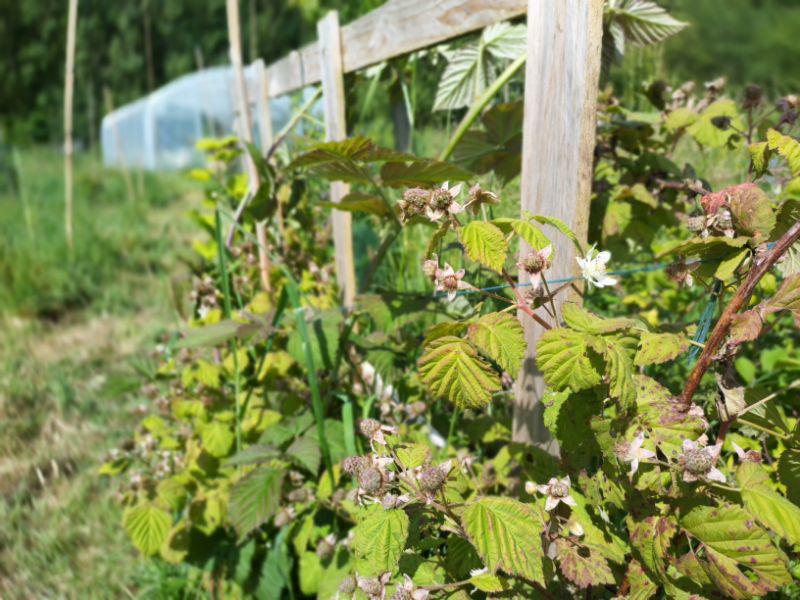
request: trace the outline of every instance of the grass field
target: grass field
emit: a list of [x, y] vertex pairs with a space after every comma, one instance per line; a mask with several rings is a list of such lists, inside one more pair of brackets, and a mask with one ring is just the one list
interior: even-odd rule
[[113, 498], [113, 488], [95, 473], [104, 453], [132, 431], [139, 417], [141, 373], [154, 368], [149, 353], [160, 333], [177, 325], [178, 316], [170, 300], [187, 281], [187, 270], [182, 264], [189, 228], [185, 213], [200, 197], [181, 175], [132, 175], [133, 196], [120, 173], [104, 170], [92, 156], [79, 156], [76, 166], [75, 246], [71, 254], [66, 248], [63, 227], [63, 190], [61, 157], [53, 150], [36, 148], [15, 154], [19, 185], [0, 189], [0, 598], [113, 598], [139, 596], [144, 588], [165, 575], [140, 562], [120, 526], [120, 511]]

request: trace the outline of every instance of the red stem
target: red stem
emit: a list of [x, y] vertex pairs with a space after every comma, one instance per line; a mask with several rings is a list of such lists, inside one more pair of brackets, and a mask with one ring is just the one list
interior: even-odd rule
[[552, 329], [552, 326], [535, 313], [533, 309], [528, 304], [523, 297], [513, 279], [504, 268], [502, 273], [514, 292], [517, 302], [517, 308], [526, 313], [545, 329], [548, 330]]
[[681, 398], [684, 407], [688, 409], [703, 376], [712, 363], [714, 354], [725, 339], [729, 331], [735, 316], [742, 307], [746, 305], [758, 283], [771, 268], [800, 237], [800, 220], [786, 231], [762, 260], [751, 269], [744, 282], [739, 288], [723, 312], [712, 332], [695, 366], [687, 379]]

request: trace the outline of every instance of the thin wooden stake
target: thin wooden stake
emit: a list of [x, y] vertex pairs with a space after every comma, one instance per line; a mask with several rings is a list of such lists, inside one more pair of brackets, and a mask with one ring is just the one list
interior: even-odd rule
[[[331, 10], [317, 25], [319, 41], [321, 74], [326, 135], [327, 141], [339, 141], [346, 138], [345, 102], [341, 42], [338, 13]], [[343, 294], [343, 304], [347, 309], [353, 306], [356, 288], [352, 241], [352, 226], [350, 213], [333, 209], [332, 216], [337, 279]], [[349, 193], [349, 186], [342, 182], [332, 182], [330, 188], [330, 201], [336, 203]]]
[[[563, 0], [553, 1], [529, 0], [521, 191], [521, 210], [561, 218], [571, 227], [581, 241], [585, 242], [587, 236], [596, 120], [596, 108], [601, 52], [603, 0]], [[532, 443], [554, 454], [558, 453], [557, 443], [551, 439], [542, 419], [544, 382], [535, 362], [535, 346], [544, 330], [531, 319], [521, 314], [529, 347], [517, 383], [513, 428], [513, 440]], [[552, 235], [554, 254], [553, 265], [547, 274], [550, 279], [576, 275], [575, 247], [564, 235]], [[519, 282], [528, 283], [528, 276], [523, 273]], [[564, 300], [563, 294], [555, 303], [558, 307]], [[522, 247], [521, 253], [529, 252], [529, 247]]]
[[[136, 203], [136, 194], [132, 178], [125, 159], [121, 137], [119, 132], [118, 123], [114, 123], [113, 132], [119, 166], [125, 183], [129, 201], [132, 205]], [[111, 114], [114, 109], [114, 105], [112, 92], [108, 87], [104, 87], [103, 90], [106, 114]]]
[[72, 250], [73, 242], [73, 107], [74, 73], [78, 0], [69, 0], [68, 19], [66, 51], [65, 84], [64, 101], [64, 160], [65, 182], [65, 230], [67, 246]]
[[249, 186], [248, 191], [237, 208], [226, 242], [227, 247], [231, 246], [235, 232], [235, 228], [245, 209], [260, 187], [260, 178], [255, 164], [246, 145], [253, 143], [252, 128], [252, 122], [242, 58], [241, 30], [238, 0], [227, 0], [226, 4], [231, 63], [234, 75], [235, 97], [237, 108], [237, 132], [244, 148], [243, 159], [245, 171], [248, 175]]

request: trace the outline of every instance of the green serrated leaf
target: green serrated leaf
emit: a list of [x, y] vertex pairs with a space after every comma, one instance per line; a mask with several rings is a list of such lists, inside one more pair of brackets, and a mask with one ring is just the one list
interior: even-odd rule
[[565, 302], [562, 307], [562, 315], [566, 324], [572, 329], [585, 333], [602, 335], [616, 332], [632, 328], [638, 326], [639, 322], [635, 320], [621, 317], [613, 318], [608, 318], [602, 317], [585, 309], [575, 302]]
[[364, 212], [380, 216], [388, 214], [388, 208], [381, 198], [376, 195], [359, 192], [351, 192], [346, 195], [338, 202], [323, 202], [321, 205], [328, 208], [351, 212]]
[[190, 348], [218, 346], [234, 338], [243, 339], [258, 331], [264, 331], [264, 324], [253, 321], [243, 323], [229, 319], [213, 324], [189, 329], [183, 337], [175, 343], [175, 348]]
[[317, 594], [324, 569], [323, 565], [316, 553], [306, 551], [299, 556], [298, 577], [301, 592], [306, 596], [314, 596]]
[[439, 184], [445, 181], [465, 181], [473, 177], [472, 173], [452, 163], [429, 159], [417, 159], [410, 162], [387, 162], [381, 169], [380, 174], [383, 184], [393, 188], [423, 186]]
[[740, 236], [733, 238], [729, 238], [726, 236], [710, 236], [705, 238], [697, 237], [679, 243], [659, 254], [658, 258], [673, 254], [679, 254], [688, 257], [698, 255], [705, 259], [710, 259], [728, 254], [731, 248], [742, 248], [751, 240], [746, 236]]
[[789, 136], [782, 134], [774, 129], [767, 130], [767, 141], [769, 149], [775, 151], [786, 160], [793, 177], [800, 175], [800, 142]]
[[626, 348], [616, 341], [605, 339], [602, 344], [602, 350], [607, 362], [606, 372], [609, 382], [609, 393], [611, 397], [617, 398], [623, 407], [629, 407], [635, 404], [636, 398], [636, 389], [633, 377], [634, 371], [633, 362]]
[[502, 231], [496, 226], [490, 223], [482, 221], [473, 221], [459, 231], [460, 242], [464, 245], [469, 258], [497, 272], [501, 272], [506, 259], [508, 245]]
[[344, 159], [363, 162], [376, 162], [413, 160], [414, 156], [406, 153], [380, 147], [366, 137], [356, 136], [345, 140], [325, 142], [318, 144], [308, 151], [295, 158], [289, 166], [289, 170], [304, 167], [311, 167]]
[[755, 244], [766, 241], [776, 224], [776, 217], [770, 199], [764, 191], [754, 184], [743, 184], [731, 188], [730, 201], [730, 208], [736, 230], [753, 236]]
[[653, 364], [661, 364], [675, 359], [685, 353], [689, 346], [689, 340], [682, 334], [643, 332], [641, 335], [639, 348], [634, 361], [635, 366], [645, 366]]
[[[513, 231], [523, 239], [528, 245], [537, 250], [541, 250], [548, 246], [552, 246], [552, 242], [544, 234], [540, 229], [528, 221], [520, 219], [508, 218], [497, 218], [490, 222], [495, 225], [505, 234]], [[552, 254], [551, 261], [554, 255]]]
[[575, 234], [564, 221], [556, 217], [538, 215], [534, 215], [530, 212], [526, 212], [525, 217], [536, 221], [540, 223], [549, 225], [553, 227], [568, 238], [573, 244], [581, 256], [585, 255], [585, 252], [581, 243]]
[[623, 234], [633, 220], [633, 209], [630, 203], [611, 200], [609, 203], [604, 214], [602, 228], [602, 238], [604, 242], [610, 237]]
[[216, 421], [212, 421], [203, 427], [201, 435], [203, 449], [212, 456], [219, 458], [229, 455], [235, 441], [235, 436], [229, 424]]
[[488, 313], [474, 323], [470, 324], [468, 330], [469, 339], [482, 353], [496, 362], [514, 378], [516, 378], [527, 347], [523, 330], [518, 318], [507, 313]]
[[628, 599], [632, 600], [649, 600], [657, 591], [657, 586], [650, 578], [639, 561], [633, 559], [628, 562], [628, 566], [625, 577], [629, 587]]
[[544, 519], [540, 508], [529, 505], [509, 497], [484, 497], [466, 507], [462, 516], [462, 524], [479, 555], [491, 573], [501, 570], [510, 575], [519, 576], [540, 583], [544, 583], [542, 559], [544, 555], [539, 534], [544, 526]]
[[763, 176], [766, 172], [769, 166], [769, 162], [771, 155], [771, 151], [767, 142], [757, 142], [749, 145], [748, 149], [751, 159], [754, 173], [756, 178]]
[[797, 242], [789, 248], [781, 261], [777, 265], [778, 270], [784, 278], [793, 275], [800, 274], [800, 242]]
[[768, 474], [760, 464], [744, 462], [740, 465], [737, 471], [737, 477], [741, 490], [742, 499], [748, 512], [761, 524], [777, 533], [793, 545], [800, 544], [800, 508], [771, 488]]
[[609, 585], [614, 583], [614, 576], [606, 560], [592, 549], [561, 538], [556, 539], [557, 557], [561, 571], [567, 579], [582, 589], [597, 585]]
[[368, 515], [354, 527], [352, 548], [355, 554], [357, 571], [363, 576], [372, 577], [396, 570], [408, 536], [409, 519], [405, 512], [397, 509], [385, 510], [381, 506], [376, 506], [370, 510]]
[[790, 310], [796, 312], [800, 312], [800, 274], [787, 277], [782, 283], [775, 295], [765, 303], [767, 309], [771, 311], [778, 310]]
[[787, 497], [796, 504], [800, 503], [800, 449], [792, 447], [785, 450], [781, 455], [778, 462], [778, 475], [781, 483], [785, 485], [787, 490]]
[[470, 577], [469, 582], [475, 589], [490, 594], [498, 594], [510, 590], [512, 586], [507, 578], [486, 572], [488, 573], [480, 573]]
[[123, 526], [135, 547], [146, 556], [154, 555], [159, 549], [168, 536], [172, 523], [172, 518], [168, 512], [151, 504], [142, 504], [126, 509], [123, 515]]
[[679, 21], [673, 17], [663, 8], [657, 4], [648, 0], [623, 1], [612, 0], [605, 11], [605, 16], [608, 21], [615, 26], [614, 31], [619, 32], [615, 37], [621, 35], [622, 41], [616, 40], [617, 49], [621, 54], [624, 50], [624, 42], [628, 41], [638, 46], [647, 46], [661, 42], [676, 34], [686, 27], [687, 23]]
[[726, 282], [732, 278], [744, 259], [750, 254], [750, 250], [746, 248], [739, 250], [727, 252], [724, 257], [722, 257], [718, 265], [714, 271], [714, 277], [722, 282]]
[[631, 438], [642, 428], [647, 429], [652, 440], [670, 460], [676, 460], [682, 453], [683, 439], [696, 440], [705, 430], [707, 425], [702, 417], [688, 412], [685, 406], [665, 388], [653, 379], [637, 373], [634, 378], [637, 397], [637, 418], [630, 431]]
[[454, 49], [441, 52], [448, 62], [437, 89], [433, 110], [451, 110], [470, 106], [489, 84], [502, 60], [513, 60], [524, 52], [526, 29], [524, 25], [512, 25], [508, 23], [498, 23], [485, 28], [478, 39]]
[[763, 322], [758, 310], [752, 309], [734, 315], [730, 331], [730, 339], [732, 344], [738, 344], [749, 341], [755, 340], [761, 332]]
[[316, 428], [307, 433], [294, 439], [285, 452], [288, 457], [294, 462], [301, 467], [316, 475], [318, 471], [321, 460], [321, 453], [318, 440], [316, 436], [312, 437], [312, 432], [316, 435]]
[[688, 108], [682, 107], [669, 112], [664, 121], [664, 125], [667, 131], [671, 133], [674, 133], [691, 125], [697, 120], [697, 116], [695, 112]]
[[[725, 98], [715, 101], [702, 111], [695, 122], [688, 127], [687, 131], [700, 145], [712, 148], [721, 147], [726, 145], [739, 135], [737, 131], [744, 131], [746, 127], [733, 100]], [[730, 126], [726, 128], [721, 128], [716, 125], [721, 117], [730, 119]]]
[[453, 336], [443, 336], [430, 343], [419, 360], [419, 366], [421, 379], [435, 396], [448, 399], [460, 408], [480, 408], [489, 403], [493, 394], [501, 389], [499, 377], [483, 359], [481, 359], [474, 347], [464, 340]]
[[324, 571], [318, 585], [317, 600], [335, 600], [343, 596], [339, 591], [339, 587], [344, 579], [351, 574], [352, 566], [352, 558], [346, 547], [339, 545], [331, 561], [327, 566]]
[[541, 337], [537, 345], [536, 361], [543, 373], [546, 384], [555, 390], [562, 390], [566, 388], [576, 391], [587, 389], [599, 384], [602, 379], [600, 370], [602, 363], [597, 353], [592, 348], [590, 344], [590, 335], [564, 328], [556, 328], [548, 331]]
[[[712, 580], [722, 592], [737, 598], [741, 598], [765, 594], [791, 582], [791, 576], [788, 571], [786, 557], [772, 542], [767, 532], [757, 525], [745, 510], [735, 505], [700, 506], [691, 510], [681, 518], [680, 525], [691, 535], [705, 546], [707, 560], [701, 563]], [[752, 581], [739, 569], [740, 565], [755, 573], [757, 579]]]
[[430, 450], [428, 446], [420, 443], [407, 443], [401, 445], [396, 448], [396, 454], [402, 465], [407, 469], [413, 469], [423, 465], [430, 460]]
[[251, 472], [234, 484], [230, 492], [229, 507], [229, 517], [237, 531], [238, 535], [242, 537], [271, 518], [277, 511], [280, 505], [280, 496], [284, 474], [284, 470], [267, 467], [260, 467]]

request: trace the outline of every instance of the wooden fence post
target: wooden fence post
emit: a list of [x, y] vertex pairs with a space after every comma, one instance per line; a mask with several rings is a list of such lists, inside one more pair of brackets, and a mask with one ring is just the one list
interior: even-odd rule
[[64, 163], [65, 185], [65, 230], [67, 246], [72, 250], [73, 242], [73, 107], [74, 73], [78, 0], [70, 0], [68, 11], [65, 76], [64, 111]]
[[[529, 0], [521, 188], [521, 210], [562, 219], [572, 228], [584, 244], [587, 235], [595, 137], [596, 111], [601, 54], [603, 0]], [[522, 316], [528, 348], [517, 384], [512, 438], [516, 441], [531, 443], [557, 455], [558, 447], [544, 426], [542, 398], [545, 383], [535, 364], [535, 345], [543, 331], [534, 321]], [[577, 272], [574, 246], [562, 234], [552, 235], [554, 254], [553, 264], [547, 275], [552, 279], [571, 276]], [[524, 273], [519, 280], [525, 284], [528, 279]], [[557, 306], [565, 300], [562, 294]]]
[[263, 59], [258, 59], [253, 63], [256, 74], [256, 108], [258, 116], [259, 134], [262, 155], [266, 155], [273, 143], [273, 133], [269, 100], [269, 81], [266, 66]]
[[[342, 58], [341, 37], [337, 11], [331, 11], [319, 22], [317, 27], [319, 40], [321, 76], [327, 141], [339, 141], [346, 138], [345, 104]], [[350, 213], [333, 209], [332, 218], [335, 251], [337, 280], [343, 293], [343, 306], [352, 307], [355, 296], [355, 273], [352, 244], [352, 226]], [[330, 189], [331, 202], [337, 203], [349, 192], [349, 186], [343, 182], [332, 182]]]

